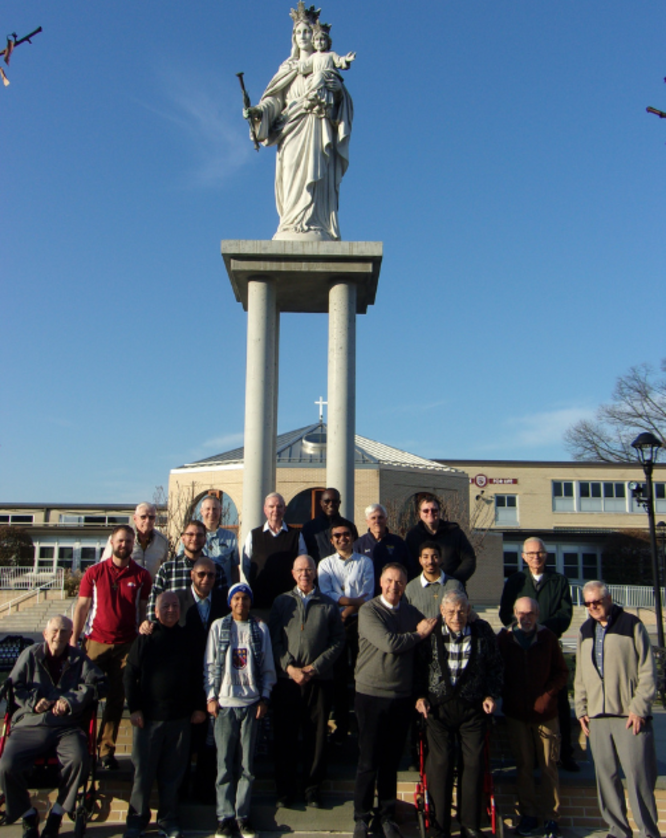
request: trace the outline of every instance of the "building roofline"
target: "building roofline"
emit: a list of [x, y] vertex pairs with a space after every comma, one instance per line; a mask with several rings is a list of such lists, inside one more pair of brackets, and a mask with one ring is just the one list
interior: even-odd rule
[[[447, 458], [443, 459], [437, 458], [432, 458], [434, 462], [463, 468], [476, 467], [505, 466], [528, 467], [542, 467], [575, 468], [588, 467], [613, 469], [624, 468], [636, 468], [642, 470], [642, 466], [638, 461], [632, 462], [618, 462], [610, 463], [602, 461], [546, 461], [497, 459], [499, 460], [485, 459], [475, 460], [455, 459]], [[656, 469], [666, 469], [666, 463], [654, 463]]]

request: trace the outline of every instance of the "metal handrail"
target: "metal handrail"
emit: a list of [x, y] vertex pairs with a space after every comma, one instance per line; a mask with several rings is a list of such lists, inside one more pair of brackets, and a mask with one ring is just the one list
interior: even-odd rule
[[[7, 601], [0, 604], [0, 613], [6, 611], [11, 611], [12, 607], [34, 596], [39, 596], [40, 591], [57, 589], [64, 590], [64, 568], [56, 568], [54, 572], [48, 572], [49, 579], [46, 579], [42, 584], [35, 587], [34, 584], [35, 578], [46, 574], [39, 572], [30, 572], [26, 573], [24, 568], [0, 568], [0, 588], [11, 589], [24, 589], [25, 592]], [[29, 578], [32, 582], [32, 586], [26, 590], [23, 584], [5, 585], [6, 577], [19, 570], [23, 574], [22, 578], [16, 574], [15, 581], [20, 582], [25, 578]], [[9, 572], [3, 575], [3, 571]]]
[[[617, 585], [607, 584], [609, 592], [614, 602], [629, 608], [639, 608], [654, 609], [655, 605], [655, 593], [654, 588], [647, 586]], [[573, 604], [581, 606], [584, 604], [581, 585], [571, 585], [570, 587]], [[662, 587], [661, 594], [662, 606], [666, 607], [666, 590]]]

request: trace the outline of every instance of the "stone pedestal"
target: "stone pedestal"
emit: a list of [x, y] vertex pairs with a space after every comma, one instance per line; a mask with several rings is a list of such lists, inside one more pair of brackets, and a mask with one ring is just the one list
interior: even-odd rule
[[382, 257], [382, 242], [335, 242], [224, 240], [220, 247], [235, 297], [248, 313], [244, 477], [241, 539], [251, 529], [263, 523], [263, 499], [275, 486], [279, 338], [279, 312], [329, 313], [329, 335], [327, 485], [337, 487], [342, 495], [341, 514], [353, 517], [354, 502], [355, 372], [355, 318], [374, 303]]

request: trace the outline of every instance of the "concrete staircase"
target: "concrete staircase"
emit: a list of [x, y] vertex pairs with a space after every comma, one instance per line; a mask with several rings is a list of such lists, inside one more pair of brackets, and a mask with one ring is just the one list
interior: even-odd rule
[[71, 617], [76, 598], [51, 599], [37, 603], [35, 597], [35, 604], [30, 605], [30, 600], [24, 605], [20, 611], [4, 612], [0, 613], [0, 635], [42, 633], [49, 619], [57, 615], [62, 614]]

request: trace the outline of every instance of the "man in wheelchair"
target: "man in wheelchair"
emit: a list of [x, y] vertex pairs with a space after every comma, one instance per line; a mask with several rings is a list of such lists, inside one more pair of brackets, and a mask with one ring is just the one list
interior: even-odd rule
[[12, 681], [14, 710], [0, 761], [0, 786], [5, 797], [6, 821], [10, 824], [22, 817], [24, 838], [39, 838], [37, 810], [31, 806], [26, 775], [36, 760], [54, 750], [60, 765], [61, 778], [57, 799], [49, 814], [42, 834], [43, 838], [57, 838], [63, 813], [74, 811], [78, 787], [85, 781], [90, 766], [86, 735], [81, 726], [83, 713], [95, 699], [98, 683], [105, 676], [80, 649], [69, 645], [73, 627], [72, 621], [64, 616], [57, 616], [49, 621], [43, 634], [45, 642], [32, 645], [21, 653], [9, 677]]

